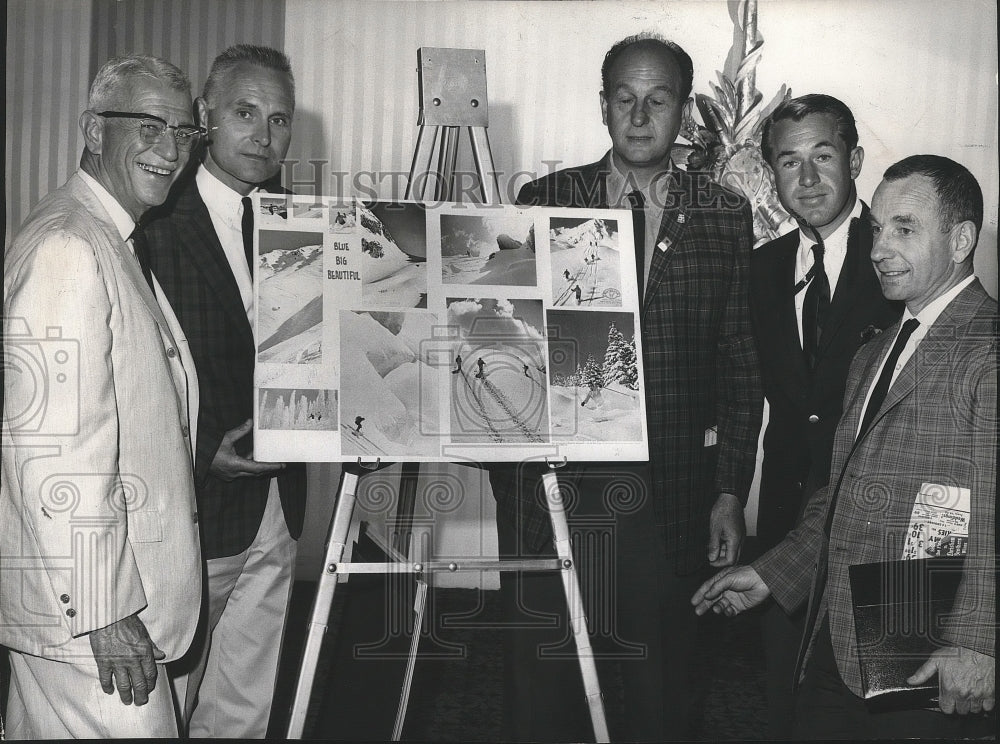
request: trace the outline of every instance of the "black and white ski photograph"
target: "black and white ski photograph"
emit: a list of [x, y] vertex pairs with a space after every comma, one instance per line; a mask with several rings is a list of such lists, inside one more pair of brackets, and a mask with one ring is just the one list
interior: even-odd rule
[[258, 389], [258, 427], [263, 430], [310, 431], [336, 431], [338, 424], [338, 390], [312, 389], [269, 388], [263, 387]]
[[361, 243], [362, 304], [367, 308], [427, 308], [426, 240], [426, 219], [424, 206], [416, 203], [396, 202], [376, 202], [358, 204], [358, 233]]
[[639, 441], [642, 437], [640, 392], [632, 313], [598, 311], [548, 310], [546, 314], [550, 346], [549, 361], [551, 369], [550, 410], [553, 441]]
[[257, 276], [259, 305], [257, 319], [258, 361], [291, 364], [319, 363], [322, 359], [323, 302], [322, 286], [323, 274], [323, 233], [292, 230], [260, 230]]
[[[617, 220], [596, 217], [551, 217], [549, 223], [549, 248], [553, 306], [584, 307], [604, 306], [622, 307], [621, 252]], [[627, 256], [630, 261], [633, 256], [629, 252]]]
[[287, 220], [290, 203], [290, 197], [282, 196], [274, 196], [262, 195], [260, 198], [260, 205], [259, 210], [262, 224], [274, 223], [283, 224]]
[[353, 233], [356, 222], [354, 204], [334, 201], [329, 204], [329, 216], [330, 224], [329, 231], [334, 234], [348, 234]]
[[487, 207], [466, 210], [467, 214], [441, 213], [440, 218], [440, 233], [442, 264], [442, 280], [444, 284], [459, 284], [517, 286], [535, 286], [537, 276], [534, 226], [531, 214], [515, 208]]
[[433, 313], [422, 310], [394, 311], [343, 311], [339, 311], [341, 355], [341, 439], [343, 453], [355, 456], [429, 456], [438, 453], [441, 438], [438, 393], [443, 368], [428, 365], [427, 340], [432, 339], [436, 318]]
[[548, 441], [547, 373], [541, 301], [474, 298], [448, 300], [447, 324], [455, 330], [452, 352], [450, 399], [451, 442], [459, 443], [490, 443], [499, 444], [540, 443]]

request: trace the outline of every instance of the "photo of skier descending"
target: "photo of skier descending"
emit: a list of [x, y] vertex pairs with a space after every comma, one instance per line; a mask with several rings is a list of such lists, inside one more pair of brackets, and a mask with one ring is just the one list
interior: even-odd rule
[[462, 367], [463, 361], [460, 354], [455, 357], [455, 365], [456, 365], [454, 370], [452, 370], [452, 374], [457, 374], [462, 373]]
[[360, 436], [362, 428], [362, 424], [365, 418], [359, 415], [355, 419], [355, 428], [353, 433]]
[[[452, 355], [460, 355], [475, 362], [474, 380], [465, 375], [452, 377], [450, 406], [451, 412], [451, 439], [457, 443], [536, 443], [548, 441], [546, 354], [542, 302], [535, 300], [476, 299], [449, 299], [448, 304], [448, 325], [454, 328]], [[533, 367], [541, 372], [536, 376]]]
[[619, 237], [617, 221], [594, 217], [554, 218], [550, 220], [549, 229], [553, 306], [567, 305], [621, 307], [621, 284], [619, 250]]
[[550, 336], [572, 341], [573, 354], [550, 354], [549, 408], [552, 441], [599, 441], [616, 442], [639, 441], [642, 436], [642, 414], [637, 350], [635, 343], [636, 321], [631, 313], [606, 311], [582, 312], [570, 309], [547, 311], [547, 326]]

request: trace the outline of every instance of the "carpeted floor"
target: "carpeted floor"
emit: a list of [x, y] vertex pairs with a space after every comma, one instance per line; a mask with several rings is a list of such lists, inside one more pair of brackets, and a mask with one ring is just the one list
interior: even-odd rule
[[[500, 641], [491, 626], [499, 614], [499, 592], [440, 588], [430, 593], [427, 619], [401, 739], [411, 741], [493, 742], [501, 740], [502, 676]], [[385, 613], [385, 586], [380, 585], [367, 594], [337, 589], [305, 729], [305, 737], [346, 740], [386, 740], [390, 738], [408, 649], [406, 599], [388, 611], [397, 616], [401, 634], [387, 643], [371, 635], [370, 613]], [[731, 620], [710, 615], [701, 620], [697, 642], [697, 673], [693, 683], [697, 698], [695, 730], [698, 741], [764, 739], [765, 719], [761, 650], [756, 615], [750, 613]], [[293, 593], [293, 607], [271, 728], [273, 737], [283, 737], [290, 706], [315, 584], [298, 582]], [[622, 715], [620, 683], [603, 690], [609, 724]], [[355, 650], [359, 636], [368, 649]], [[347, 634], [356, 641], [344, 642]], [[612, 669], [608, 677], [617, 681]]]

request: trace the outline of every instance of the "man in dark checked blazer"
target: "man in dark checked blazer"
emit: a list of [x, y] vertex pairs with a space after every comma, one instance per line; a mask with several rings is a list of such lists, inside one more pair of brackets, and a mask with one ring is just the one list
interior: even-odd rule
[[[798, 668], [807, 660], [796, 699], [795, 739], [926, 738], [954, 739], [995, 734], [995, 722], [980, 714], [993, 709], [995, 697], [995, 525], [997, 438], [997, 305], [973, 274], [973, 255], [983, 218], [983, 196], [977, 180], [961, 165], [941, 156], [911, 156], [888, 168], [873, 198], [871, 214], [874, 242], [871, 254], [885, 297], [906, 302], [902, 320], [861, 348], [850, 366], [842, 416], [836, 432], [829, 484], [810, 497], [799, 524], [782, 542], [751, 565], [727, 569], [703, 584], [691, 600], [698, 610], [734, 615], [772, 596], [788, 612], [810, 599]], [[849, 565], [901, 559], [915, 497], [928, 487], [946, 496], [941, 502], [958, 508], [962, 489], [967, 490], [969, 525], [962, 579], [953, 609], [938, 635], [946, 644], [924, 661], [915, 660], [909, 684], [922, 684], [937, 676], [940, 710], [868, 711], [863, 700], [848, 572]]]
[[295, 87], [286, 55], [268, 48], [237, 44], [217, 57], [196, 106], [200, 124], [209, 130], [206, 155], [197, 172], [177, 186], [167, 203], [145, 225], [152, 251], [153, 270], [174, 306], [191, 344], [203, 393], [195, 473], [203, 551], [207, 566], [207, 630], [178, 685], [192, 737], [263, 738], [267, 728], [305, 503], [305, 466], [255, 462], [251, 442], [254, 360], [252, 258], [245, 242], [251, 228], [248, 195], [277, 174], [290, 142]]
[[[690, 58], [679, 46], [647, 33], [618, 42], [607, 54], [602, 71], [601, 108], [613, 147], [598, 163], [558, 171], [523, 187], [519, 204], [593, 208], [632, 206], [640, 257], [641, 327], [650, 453], [649, 463], [576, 463], [559, 472], [574, 542], [596, 652], [621, 658], [627, 723], [611, 722], [613, 739], [656, 741], [688, 737], [688, 658], [695, 639], [695, 617], [684, 601], [705, 565], [728, 566], [738, 558], [744, 533], [743, 512], [754, 470], [762, 397], [748, 310], [748, 270], [753, 241], [751, 213], [745, 200], [704, 178], [678, 170], [669, 156], [694, 79]], [[582, 740], [592, 737], [558, 575], [502, 574], [505, 621], [520, 620], [528, 626], [507, 633], [507, 735], [515, 740]], [[527, 556], [552, 553], [552, 536], [540, 489], [540, 467], [491, 467], [491, 480], [497, 500], [501, 554]], [[562, 618], [558, 626], [537, 617], [539, 611]], [[605, 526], [595, 534], [583, 535], [596, 520]]]
[[[869, 208], [857, 198], [855, 183], [864, 162], [853, 114], [847, 106], [832, 96], [812, 94], [782, 102], [763, 123], [762, 150], [775, 178], [778, 195], [784, 207], [801, 221], [802, 226], [760, 247], [751, 256], [750, 285], [751, 316], [760, 359], [764, 392], [769, 405], [757, 519], [757, 538], [762, 552], [776, 545], [794, 527], [807, 496], [827, 483], [835, 429], [839, 419], [849, 363], [861, 344], [899, 319], [903, 305], [884, 298], [869, 257], [872, 243]], [[791, 685], [797, 649], [787, 638], [801, 636], [804, 610], [791, 618], [773, 601], [761, 617], [765, 655], [769, 739], [789, 739], [794, 708]], [[821, 267], [832, 295], [821, 333], [812, 350], [804, 347], [810, 336], [802, 331], [807, 293], [816, 290]], [[816, 260], [817, 233], [825, 248]]]

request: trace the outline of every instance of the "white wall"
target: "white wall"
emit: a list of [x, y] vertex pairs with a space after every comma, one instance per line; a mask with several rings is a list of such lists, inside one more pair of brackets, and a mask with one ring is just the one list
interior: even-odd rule
[[[519, 171], [549, 172], [551, 160], [569, 164], [595, 161], [610, 146], [599, 108], [600, 67], [605, 50], [618, 39], [641, 30], [653, 29], [682, 44], [694, 60], [696, 92], [707, 93], [730, 52], [739, 3], [734, 0], [673, 0], [669, 2], [365, 2], [358, 0], [287, 0], [286, 47], [292, 56], [298, 83], [298, 114], [290, 159], [325, 161], [324, 189], [345, 194], [373, 193], [382, 198], [401, 197], [406, 178], [363, 176], [355, 184], [352, 175], [408, 173], [416, 136], [418, 111], [416, 49], [421, 46], [481, 48], [486, 51], [491, 142], [503, 192], [511, 198], [527, 176]], [[767, 103], [786, 84], [794, 95], [823, 91], [845, 100], [855, 113], [866, 158], [858, 190], [867, 201], [888, 164], [921, 151], [946, 155], [968, 166], [984, 187], [987, 217], [977, 255], [977, 271], [995, 297], [997, 290], [997, 4], [984, 0], [759, 0], [759, 31], [765, 42], [756, 82]], [[751, 525], [756, 521], [756, 502], [753, 498], [746, 514]], [[295, 178], [307, 181], [313, 174], [300, 166]], [[349, 175], [342, 181], [330, 177], [335, 170]]]

